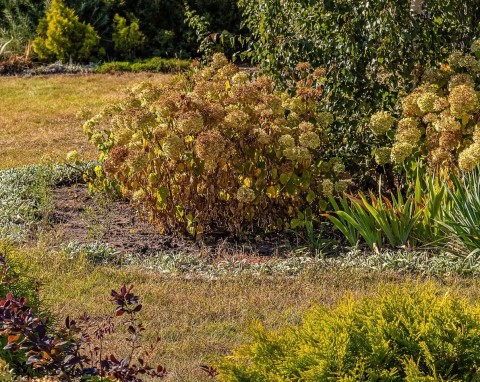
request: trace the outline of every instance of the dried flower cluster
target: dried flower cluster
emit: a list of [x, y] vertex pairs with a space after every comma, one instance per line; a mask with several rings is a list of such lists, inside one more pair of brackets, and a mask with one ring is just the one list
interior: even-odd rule
[[[395, 163], [401, 163], [409, 158], [418, 157], [426, 157], [432, 168], [459, 166], [462, 170], [469, 171], [480, 164], [479, 122], [480, 102], [480, 60], [473, 55], [456, 52], [449, 57], [448, 65], [443, 65], [438, 69], [429, 69], [425, 74], [423, 84], [403, 99], [402, 106], [402, 118], [398, 121], [395, 136], [395, 141], [391, 150], [390, 159]], [[371, 127], [375, 134], [382, 134], [392, 127], [390, 122], [394, 119], [385, 112], [380, 112], [372, 116]], [[386, 149], [377, 149], [376, 156], [377, 163], [386, 164]], [[480, 52], [480, 40], [476, 40], [472, 45], [471, 49], [474, 54]]]
[[344, 192], [347, 188], [345, 167], [338, 159], [325, 157], [328, 146], [328, 127], [333, 121], [333, 115], [319, 109], [318, 99], [322, 91], [323, 69], [312, 69], [308, 63], [299, 64], [297, 70], [297, 90], [294, 96], [277, 91], [271, 79], [264, 77], [252, 78], [221, 55], [214, 55], [212, 63], [206, 67], [178, 77], [159, 87], [144, 83], [135, 87], [124, 102], [109, 107], [84, 125], [85, 132], [102, 153], [103, 169], [108, 178], [117, 181], [124, 195], [128, 197], [152, 220], [165, 229], [184, 228], [195, 236], [209, 230], [220, 229], [233, 233], [241, 233], [253, 228], [284, 229], [300, 211], [317, 210], [316, 205], [329, 195]]

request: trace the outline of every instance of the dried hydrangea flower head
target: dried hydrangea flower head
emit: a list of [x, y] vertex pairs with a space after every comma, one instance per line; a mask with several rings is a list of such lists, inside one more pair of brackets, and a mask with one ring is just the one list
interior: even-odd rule
[[317, 133], [316, 133], [312, 131], [308, 131], [306, 132], [301, 134], [299, 138], [299, 142], [301, 146], [311, 149], [315, 149], [319, 147], [320, 145], [320, 138]]
[[466, 85], [473, 88], [475, 85], [475, 83], [471, 75], [466, 73], [458, 73], [460, 74], [453, 75], [450, 79], [448, 86], [448, 90], [451, 91], [456, 87], [460, 85]]
[[410, 143], [404, 142], [396, 142], [393, 146], [391, 150], [391, 158], [394, 163], [401, 163], [403, 162], [411, 155], [413, 151], [413, 147]]
[[450, 116], [441, 116], [441, 118], [435, 122], [434, 126], [438, 132], [450, 132], [459, 131], [461, 130], [461, 126], [460, 122], [455, 119], [454, 117]]
[[250, 203], [254, 201], [256, 197], [255, 193], [252, 189], [245, 186], [243, 186], [238, 189], [236, 196], [237, 200], [243, 203]]
[[480, 164], [480, 143], [475, 142], [467, 148], [460, 153], [459, 158], [459, 167], [464, 171], [471, 171]]
[[205, 165], [208, 170], [213, 170], [225, 161], [229, 157], [228, 143], [227, 139], [223, 137], [220, 131], [210, 130], [200, 134], [195, 140], [195, 144], [194, 149], [197, 156], [205, 162]]
[[375, 160], [378, 165], [384, 165], [391, 162], [391, 148], [389, 147], [380, 147], [375, 150]]
[[323, 195], [328, 197], [334, 194], [335, 186], [334, 188], [334, 183], [329, 179], [325, 179], [322, 184], [322, 191]]
[[317, 115], [316, 121], [319, 127], [322, 128], [326, 128], [330, 126], [334, 121], [334, 117], [332, 113], [328, 112], [319, 112]]
[[452, 89], [449, 95], [448, 99], [452, 115], [458, 118], [463, 118], [468, 115], [474, 113], [478, 112], [479, 108], [479, 102], [477, 94], [475, 90], [471, 86], [467, 85], [459, 85]]
[[474, 54], [480, 53], [480, 39], [476, 39], [472, 44], [470, 48], [471, 52]]
[[391, 129], [396, 119], [388, 113], [383, 111], [381, 111], [372, 115], [369, 126], [372, 131], [375, 135], [380, 135], [384, 134]]
[[162, 146], [162, 151], [163, 149], [164, 154], [167, 158], [172, 160], [176, 160], [180, 159], [184, 151], [184, 143], [182, 139], [178, 136], [174, 134], [170, 134], [165, 140]]
[[417, 99], [417, 104], [419, 108], [422, 113], [430, 113], [436, 111], [435, 108], [435, 104], [438, 98], [438, 97], [434, 92], [428, 91], [419, 96]]

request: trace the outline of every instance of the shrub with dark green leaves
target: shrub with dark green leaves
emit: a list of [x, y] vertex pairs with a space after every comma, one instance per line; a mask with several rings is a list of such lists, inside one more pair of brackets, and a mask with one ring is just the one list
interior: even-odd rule
[[241, 0], [239, 4], [243, 10], [245, 26], [251, 31], [252, 38], [249, 42], [248, 57], [278, 81], [289, 87], [293, 84], [290, 75], [295, 72], [296, 63], [307, 60], [314, 66], [321, 66], [327, 68], [327, 80], [325, 84], [325, 93], [330, 101], [327, 107], [336, 115], [336, 124], [332, 127], [337, 133], [331, 135], [334, 142], [342, 143], [337, 153], [352, 170], [356, 168], [358, 177], [370, 184], [374, 164], [371, 157], [371, 143], [374, 138], [367, 127], [369, 116], [380, 109], [395, 110], [398, 96], [411, 90], [420, 79], [423, 72], [430, 66], [443, 61], [455, 50], [465, 51], [478, 36], [480, 25], [480, 8], [477, 0], [435, 0], [415, 1], [414, 13], [410, 9], [413, 1], [381, 0], [360, 0], [356, 1], [334, 0], [314, 1], [292, 0], [257, 1]]
[[405, 285], [385, 285], [376, 297], [371, 297], [358, 301], [352, 296], [347, 298], [334, 309], [318, 306], [305, 315], [302, 325], [289, 327], [280, 332], [271, 332], [259, 325], [253, 328], [251, 342], [235, 350], [232, 355], [226, 357], [220, 362], [218, 379], [223, 382], [328, 381], [477, 381], [480, 373], [480, 322], [478, 318], [480, 307], [469, 303], [452, 292], [443, 293], [434, 284], [416, 285], [410, 282]]

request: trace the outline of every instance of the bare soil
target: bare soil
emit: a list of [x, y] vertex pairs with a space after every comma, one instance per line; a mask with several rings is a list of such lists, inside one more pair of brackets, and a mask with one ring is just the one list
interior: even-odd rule
[[95, 200], [89, 195], [85, 185], [72, 185], [59, 187], [52, 190], [53, 195], [53, 210], [49, 217], [49, 221], [53, 224], [54, 229], [62, 241], [76, 241], [81, 244], [97, 241], [107, 244], [114, 249], [121, 252], [138, 253], [148, 255], [162, 251], [179, 249], [188, 245], [194, 245], [184, 240], [179, 240], [174, 237], [160, 234], [154, 226], [140, 219], [134, 209], [125, 201], [115, 201]]
[[161, 234], [155, 226], [141, 219], [133, 208], [124, 200], [114, 201], [90, 197], [85, 184], [75, 184], [56, 187], [52, 191], [52, 210], [48, 217], [48, 221], [57, 239], [62, 243], [75, 241], [81, 244], [96, 242], [107, 244], [112, 248], [122, 253], [140, 254], [148, 256], [161, 252], [165, 253], [181, 251], [186, 252], [201, 252], [214, 258], [225, 256], [235, 256], [235, 258], [248, 258], [248, 261], [259, 262], [265, 261], [273, 255], [284, 255], [293, 249], [284, 237], [256, 238], [250, 240], [239, 240], [229, 237], [208, 237], [202, 242], [196, 242], [182, 235]]

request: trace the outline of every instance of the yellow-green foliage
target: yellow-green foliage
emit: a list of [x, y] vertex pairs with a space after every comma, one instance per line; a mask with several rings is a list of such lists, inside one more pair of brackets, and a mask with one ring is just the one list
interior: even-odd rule
[[143, 34], [140, 30], [139, 25], [137, 21], [133, 21], [127, 26], [127, 20], [115, 13], [114, 20], [114, 31], [112, 36], [114, 44], [114, 48], [116, 52], [127, 58], [133, 58], [135, 55], [135, 51], [143, 45], [145, 38]]
[[319, 70], [314, 72], [306, 65], [295, 96], [275, 91], [272, 81], [265, 76], [252, 79], [221, 55], [215, 55], [212, 64], [191, 74], [180, 76], [162, 88], [143, 83], [134, 89], [127, 101], [113, 106], [86, 123], [84, 128], [89, 138], [102, 152], [103, 168], [108, 177], [117, 181], [125, 194], [155, 221], [165, 228], [184, 227], [192, 234], [200, 235], [204, 230], [219, 229], [237, 233], [256, 228], [277, 229], [301, 225], [333, 193], [346, 191], [345, 166], [335, 158], [324, 158], [323, 153], [328, 144], [328, 126], [333, 120], [332, 115], [318, 110], [317, 99], [322, 87], [311, 86], [317, 82], [320, 86]]
[[356, 301], [351, 297], [346, 299], [335, 309], [317, 307], [308, 313], [300, 327], [290, 327], [279, 333], [268, 331], [258, 324], [253, 330], [253, 342], [234, 351], [233, 355], [224, 358], [221, 362], [219, 380], [224, 382], [243, 381], [268, 382], [285, 381], [477, 381], [479, 376], [480, 352], [480, 333], [479, 308], [471, 305], [455, 294], [442, 294], [434, 284], [420, 285], [408, 283], [404, 285], [385, 285], [377, 297]]
[[[432, 168], [460, 166], [461, 170], [470, 171], [480, 163], [480, 98], [479, 94], [480, 84], [480, 60], [474, 55], [455, 52], [450, 57], [447, 64], [443, 65], [438, 69], [427, 70], [424, 76], [422, 85], [417, 88], [402, 100], [402, 116], [398, 121], [393, 146], [391, 150], [391, 161], [395, 163], [401, 163], [411, 158], [426, 157]], [[372, 130], [378, 131], [382, 134], [389, 130], [392, 124], [388, 114], [380, 111], [372, 116], [371, 126]], [[472, 46], [472, 53], [476, 54], [480, 43], [478, 39]]]
[[85, 61], [89, 59], [94, 49], [100, 41], [100, 37], [91, 25], [80, 22], [73, 9], [67, 7], [62, 0], [51, 0], [49, 9], [46, 14], [45, 18], [40, 19], [37, 29], [37, 35], [33, 42], [33, 48], [39, 59], [47, 61], [55, 60], [66, 61], [73, 60], [74, 62], [81, 61]]

